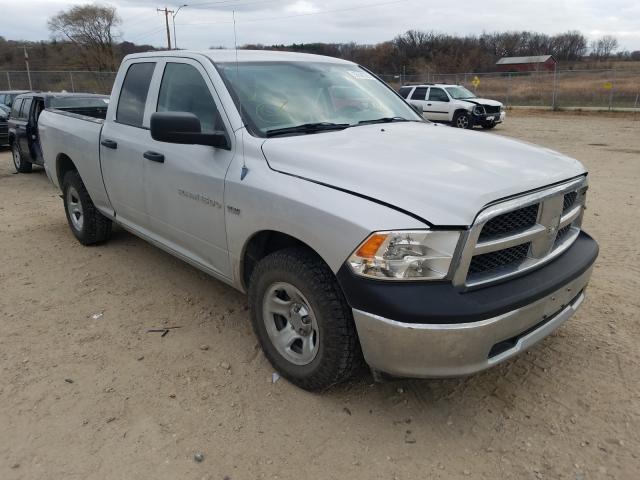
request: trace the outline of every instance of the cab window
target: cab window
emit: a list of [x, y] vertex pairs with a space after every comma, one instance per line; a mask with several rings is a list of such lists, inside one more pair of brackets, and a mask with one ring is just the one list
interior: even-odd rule
[[116, 120], [117, 122], [137, 127], [142, 127], [146, 102], [151, 80], [156, 64], [148, 61], [143, 63], [134, 63], [129, 67], [122, 85], [116, 112]]
[[443, 89], [439, 88], [434, 88], [432, 87], [429, 92], [429, 96], [428, 100], [431, 101], [449, 102], [449, 99], [447, 95]]
[[187, 112], [196, 115], [200, 121], [202, 133], [211, 133], [224, 129], [221, 118], [209, 88], [199, 71], [191, 65], [180, 63], [167, 63], [161, 83], [157, 107], [157, 112]]
[[19, 118], [19, 113], [22, 105], [23, 99], [18, 99], [13, 102], [11, 113], [11, 117], [14, 118]]
[[23, 100], [22, 106], [19, 117], [21, 119], [28, 119], [29, 114], [33, 99], [32, 97], [28, 97]]

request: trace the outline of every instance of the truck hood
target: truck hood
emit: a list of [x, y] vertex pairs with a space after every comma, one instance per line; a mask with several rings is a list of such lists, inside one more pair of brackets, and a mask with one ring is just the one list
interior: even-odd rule
[[265, 141], [262, 148], [268, 164], [272, 169], [345, 190], [392, 205], [422, 218], [434, 225], [466, 226], [471, 224], [479, 211], [486, 205], [494, 201], [569, 179], [584, 173], [584, 167], [577, 161], [554, 151], [485, 132], [477, 132], [422, 122], [401, 122], [389, 124], [374, 124], [315, 134], [272, 138]]

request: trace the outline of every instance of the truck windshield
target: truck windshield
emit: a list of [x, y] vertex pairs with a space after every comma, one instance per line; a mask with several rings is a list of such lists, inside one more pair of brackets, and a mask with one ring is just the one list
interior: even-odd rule
[[[332, 130], [329, 128], [309, 128], [310, 125], [329, 126], [333, 124], [348, 127], [379, 121], [422, 121], [421, 117], [407, 104], [379, 80], [356, 65], [318, 62], [242, 62], [237, 63], [221, 63], [217, 65], [241, 112], [244, 120], [257, 135], [266, 136], [275, 131], [288, 134], [313, 133]], [[305, 126], [302, 130], [291, 127]]]
[[454, 87], [447, 87], [445, 88], [449, 94], [453, 99], [465, 99], [476, 98], [476, 95], [472, 92], [465, 88], [460, 86], [456, 86]]

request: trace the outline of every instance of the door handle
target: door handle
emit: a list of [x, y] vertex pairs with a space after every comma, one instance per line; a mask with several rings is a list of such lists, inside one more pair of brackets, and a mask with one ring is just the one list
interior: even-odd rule
[[104, 139], [100, 141], [101, 145], [107, 148], [113, 149], [117, 149], [117, 142], [108, 139]]
[[433, 104], [429, 103], [426, 105], [430, 106]]
[[143, 155], [144, 158], [154, 162], [163, 163], [165, 159], [163, 154], [157, 152], [151, 151], [145, 151]]

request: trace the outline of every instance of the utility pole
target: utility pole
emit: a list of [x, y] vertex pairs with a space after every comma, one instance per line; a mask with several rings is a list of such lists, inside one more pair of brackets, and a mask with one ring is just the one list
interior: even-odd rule
[[168, 50], [172, 49], [171, 45], [171, 41], [169, 23], [169, 13], [174, 14], [173, 10], [168, 10], [166, 7], [163, 9], [156, 8], [158, 12], [163, 12], [165, 15], [166, 30]]
[[29, 90], [33, 90], [32, 85], [31, 77], [30, 74], [29, 59], [26, 46], [23, 46], [24, 52], [24, 57], [25, 63], [28, 79], [29, 86]]

